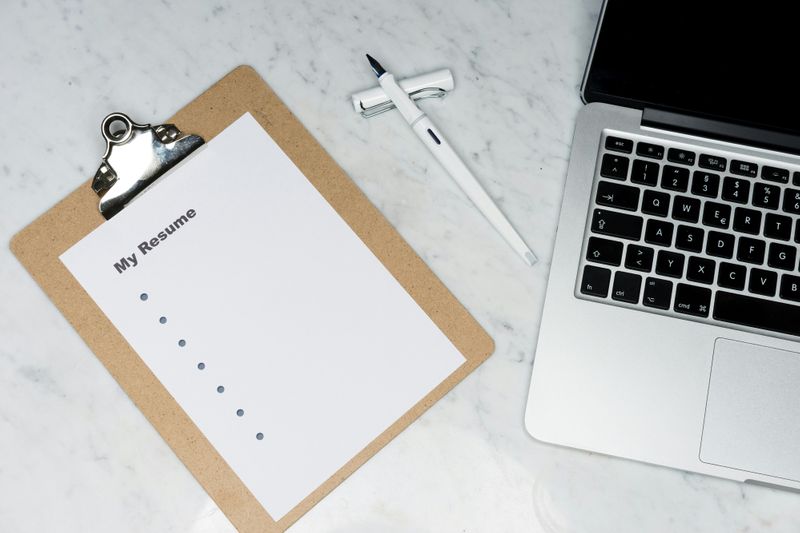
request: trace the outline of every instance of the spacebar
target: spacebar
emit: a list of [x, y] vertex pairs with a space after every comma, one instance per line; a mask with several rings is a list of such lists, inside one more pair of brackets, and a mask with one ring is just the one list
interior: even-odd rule
[[718, 291], [715, 298], [713, 317], [717, 320], [793, 335], [800, 336], [800, 306], [796, 306], [774, 301], [761, 299], [722, 291]]

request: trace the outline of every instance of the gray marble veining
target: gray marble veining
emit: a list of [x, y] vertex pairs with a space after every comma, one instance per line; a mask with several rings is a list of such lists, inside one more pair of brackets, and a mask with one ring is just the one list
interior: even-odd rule
[[[292, 532], [442, 532], [799, 531], [799, 496], [539, 444], [526, 435], [521, 422], [575, 116], [580, 106], [578, 88], [601, 0], [392, 1], [278, 1], [160, 2], [7, 0], [0, 16], [0, 237], [4, 241], [95, 172], [103, 146], [97, 125], [108, 112], [119, 110], [142, 122], [161, 122], [236, 65], [251, 64], [497, 341], [496, 355], [292, 527]], [[4, 246], [0, 259], [0, 530], [17, 532], [156, 531], [215, 532], [234, 529]], [[395, 112], [366, 121], [352, 111], [348, 95], [374, 83], [363, 53], [370, 52], [400, 77], [443, 67], [452, 68], [457, 88], [447, 99], [421, 104], [450, 139], [540, 258], [535, 268], [527, 268], [472, 207]]]

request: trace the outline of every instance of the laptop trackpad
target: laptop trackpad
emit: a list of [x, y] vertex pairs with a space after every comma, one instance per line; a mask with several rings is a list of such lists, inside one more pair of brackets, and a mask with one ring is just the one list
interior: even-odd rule
[[800, 481], [800, 361], [800, 353], [781, 350], [724, 339], [716, 339], [700, 454], [700, 460], [707, 463], [796, 481]]

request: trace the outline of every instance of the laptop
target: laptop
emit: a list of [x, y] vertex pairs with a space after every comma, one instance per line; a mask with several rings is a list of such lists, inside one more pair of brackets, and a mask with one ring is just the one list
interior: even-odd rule
[[777, 3], [645, 2], [633, 0], [607, 0], [603, 7], [581, 89], [585, 105], [578, 115], [524, 422], [530, 434], [540, 441], [741, 481], [800, 490], [800, 177], [800, 87], [795, 80], [797, 41], [792, 6]]

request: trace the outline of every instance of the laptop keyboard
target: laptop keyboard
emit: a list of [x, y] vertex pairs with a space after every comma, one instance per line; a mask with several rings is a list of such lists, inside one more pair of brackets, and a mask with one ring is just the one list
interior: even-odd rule
[[797, 246], [800, 241], [800, 167], [759, 159], [748, 160], [732, 152], [715, 151], [607, 132], [602, 139], [577, 287], [579, 296], [612, 304], [728, 326], [752, 328], [800, 337], [800, 280]]

